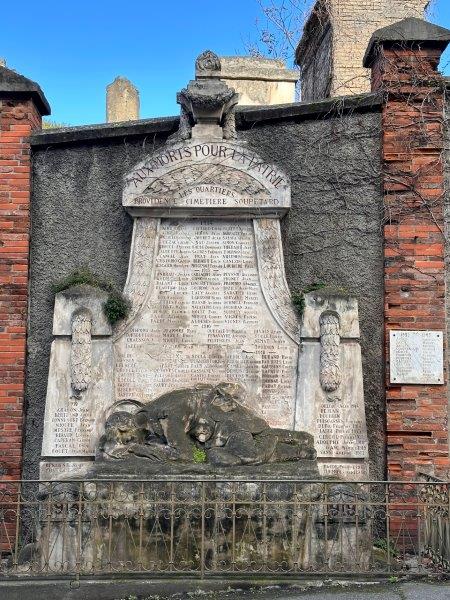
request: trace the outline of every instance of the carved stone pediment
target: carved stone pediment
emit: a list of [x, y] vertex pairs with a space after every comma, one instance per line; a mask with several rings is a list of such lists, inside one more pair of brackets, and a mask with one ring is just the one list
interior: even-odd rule
[[123, 197], [123, 205], [133, 215], [139, 216], [148, 215], [158, 216], [184, 214], [207, 215], [211, 213], [219, 216], [221, 212], [226, 214], [244, 218], [266, 214], [281, 216], [287, 211], [290, 205], [290, 184], [289, 177], [277, 167], [256, 154], [243, 144], [227, 141], [205, 140], [200, 143], [193, 141], [181, 142], [166, 146], [164, 150], [151, 155], [139, 164], [126, 176]]

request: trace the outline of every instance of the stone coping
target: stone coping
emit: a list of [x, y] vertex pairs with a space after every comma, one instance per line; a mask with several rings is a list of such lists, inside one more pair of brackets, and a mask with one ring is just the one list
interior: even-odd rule
[[51, 114], [50, 106], [41, 88], [37, 83], [10, 69], [5, 66], [0, 66], [0, 95], [5, 96], [9, 95], [15, 97], [32, 98], [41, 115], [46, 116]]
[[450, 30], [418, 18], [410, 17], [377, 30], [373, 34], [370, 40], [363, 59], [363, 66], [367, 68], [371, 67], [375, 57], [377, 46], [391, 44], [403, 44], [407, 47], [411, 47], [411, 44], [420, 45], [434, 45], [444, 50], [450, 41]]
[[[283, 60], [258, 57], [224, 56], [219, 57], [221, 65], [220, 71], [207, 71], [209, 77], [219, 78], [223, 80], [242, 80], [277, 81], [296, 82], [300, 77], [299, 70], [287, 68]], [[204, 78], [204, 73], [200, 71], [195, 75], [200, 78]]]
[[[237, 108], [237, 130], [244, 130], [258, 123], [294, 119], [325, 119], [352, 112], [374, 112], [379, 111], [382, 104], [382, 94], [363, 94], [359, 95], [339, 97], [312, 102], [303, 102], [265, 106], [243, 106]], [[179, 116], [165, 117], [115, 123], [108, 123], [44, 130], [34, 133], [31, 137], [31, 147], [36, 148], [63, 144], [92, 143], [105, 141], [119, 137], [134, 137], [157, 133], [169, 135], [177, 130], [179, 122]]]

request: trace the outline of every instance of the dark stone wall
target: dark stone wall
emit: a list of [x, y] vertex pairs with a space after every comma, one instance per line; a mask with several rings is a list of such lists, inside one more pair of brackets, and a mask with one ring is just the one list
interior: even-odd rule
[[[298, 122], [294, 119], [255, 125], [250, 129], [239, 132], [239, 137], [248, 141], [251, 148], [286, 171], [292, 177], [292, 209], [283, 224], [288, 282], [292, 290], [300, 291], [315, 282], [338, 285], [354, 292], [359, 298], [365, 383], [365, 391], [373, 478], [384, 478], [383, 284], [383, 267], [381, 230], [380, 117], [378, 113], [355, 114]], [[24, 464], [24, 478], [38, 477], [38, 471], [52, 330], [53, 296], [51, 284], [84, 264], [121, 287], [125, 282], [131, 236], [131, 221], [120, 205], [122, 176], [164, 139], [152, 136], [151, 146], [145, 136], [125, 140], [119, 137], [112, 141], [99, 140], [85, 145], [60, 145], [36, 148], [33, 155], [33, 180], [30, 301], [26, 395], [26, 414]]]

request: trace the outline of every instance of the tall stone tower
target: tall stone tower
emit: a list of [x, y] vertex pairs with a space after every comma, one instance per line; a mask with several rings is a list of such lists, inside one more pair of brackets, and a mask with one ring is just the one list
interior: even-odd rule
[[296, 62], [301, 68], [302, 101], [310, 101], [330, 97], [370, 92], [370, 72], [362, 66], [363, 57], [372, 33], [378, 29], [395, 23], [407, 17], [423, 17], [430, 0], [317, 0], [304, 28], [302, 37], [296, 51]]

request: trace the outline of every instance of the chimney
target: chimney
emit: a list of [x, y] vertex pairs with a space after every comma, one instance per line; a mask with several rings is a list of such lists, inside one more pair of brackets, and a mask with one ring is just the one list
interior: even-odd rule
[[375, 30], [395, 23], [402, 19], [409, 17], [423, 18], [429, 0], [328, 0], [317, 0], [304, 27], [302, 36], [296, 51], [296, 62], [301, 68], [301, 89], [302, 101], [314, 101], [329, 97], [366, 93], [370, 91], [370, 71], [362, 66], [363, 57], [371, 36]]
[[106, 87], [106, 119], [108, 123], [135, 120], [139, 120], [139, 110], [140, 106], [138, 89], [127, 79], [119, 76], [110, 84]]

